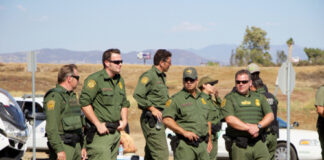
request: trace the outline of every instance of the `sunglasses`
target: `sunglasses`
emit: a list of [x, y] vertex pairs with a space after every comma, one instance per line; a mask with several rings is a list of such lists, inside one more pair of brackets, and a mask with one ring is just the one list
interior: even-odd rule
[[235, 83], [238, 84], [243, 83], [241, 84], [246, 84], [250, 81], [246, 80], [240, 81], [241, 80], [236, 80]]
[[123, 60], [118, 60], [114, 61], [108, 61], [117, 65], [124, 63], [123, 62]]
[[78, 82], [80, 77], [81, 76], [72, 75], [71, 77], [75, 78]]
[[187, 84], [187, 82], [193, 83], [196, 79], [189, 78], [185, 78], [184, 80]]

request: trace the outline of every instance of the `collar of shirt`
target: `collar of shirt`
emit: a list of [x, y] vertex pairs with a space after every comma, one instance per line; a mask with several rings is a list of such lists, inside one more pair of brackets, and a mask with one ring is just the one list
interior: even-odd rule
[[241, 94], [236, 90], [235, 94], [239, 95], [240, 96], [246, 97], [250, 97], [251, 95], [252, 90], [251, 92], [250, 89], [246, 95]]
[[56, 84], [56, 88], [57, 88], [62, 91], [62, 92], [68, 94], [69, 96], [72, 92], [73, 94], [73, 90], [71, 91], [67, 91], [65, 88], [58, 84]]
[[102, 75], [105, 81], [107, 81], [111, 79], [112, 80], [119, 80], [120, 76], [120, 74], [116, 74], [113, 78], [110, 77], [105, 69], [102, 69], [100, 74]]
[[152, 68], [158, 75], [163, 75], [161, 76], [166, 77], [166, 74], [165, 73], [160, 71], [160, 70], [155, 67], [155, 65], [153, 65]]
[[195, 99], [197, 99], [201, 96], [202, 92], [200, 92], [197, 88], [196, 91], [196, 97], [195, 97], [184, 88], [183, 87], [182, 91], [184, 95], [184, 96], [187, 100], [190, 96], [191, 97]]

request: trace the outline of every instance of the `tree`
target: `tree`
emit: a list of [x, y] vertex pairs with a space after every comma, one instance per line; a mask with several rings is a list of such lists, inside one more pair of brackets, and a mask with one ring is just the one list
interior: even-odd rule
[[294, 44], [294, 42], [292, 38], [288, 39], [286, 43], [287, 43], [288, 47], [288, 60], [291, 61], [292, 57], [292, 47]]
[[316, 48], [304, 48], [304, 51], [308, 57], [308, 59], [311, 64], [315, 64], [322, 65], [324, 64], [324, 50], [323, 50]]
[[281, 51], [277, 51], [277, 60], [276, 61], [277, 65], [280, 65], [287, 60], [287, 56], [284, 52], [283, 50], [279, 50]]
[[247, 27], [246, 30], [242, 44], [238, 47], [236, 48], [235, 59], [235, 64], [239, 66], [247, 65], [250, 61], [266, 66], [268, 66], [274, 64], [270, 61], [272, 60], [271, 56], [268, 51], [270, 50], [270, 43], [269, 39], [266, 38], [267, 33], [263, 30], [260, 28], [252, 26], [251, 28]]

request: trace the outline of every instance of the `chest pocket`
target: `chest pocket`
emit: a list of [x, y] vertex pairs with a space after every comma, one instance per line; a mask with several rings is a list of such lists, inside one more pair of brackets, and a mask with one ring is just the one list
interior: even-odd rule
[[114, 94], [113, 90], [109, 91], [102, 91], [102, 96], [103, 94], [102, 98], [102, 102], [103, 100], [104, 105], [112, 106], [114, 103]]

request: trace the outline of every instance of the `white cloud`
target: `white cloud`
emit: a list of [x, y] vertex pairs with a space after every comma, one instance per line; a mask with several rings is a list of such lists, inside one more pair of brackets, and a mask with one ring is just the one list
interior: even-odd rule
[[21, 11], [27, 11], [27, 10], [24, 6], [20, 5], [17, 5], [17, 8]]
[[265, 26], [271, 26], [269, 27], [274, 26], [280, 26], [280, 23], [278, 22], [267, 22], [266, 21]]
[[182, 22], [182, 23], [178, 25], [173, 27], [172, 30], [172, 31], [176, 32], [183, 31], [192, 31], [197, 32], [206, 31], [207, 29], [207, 28], [200, 24], [193, 24], [189, 22]]

